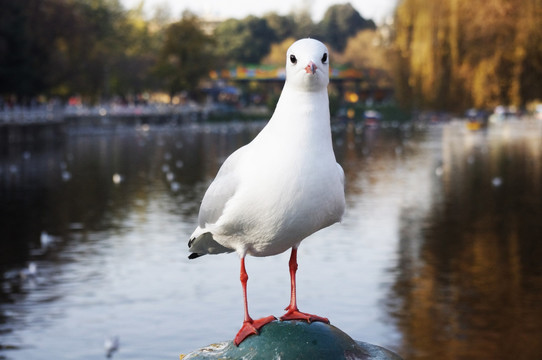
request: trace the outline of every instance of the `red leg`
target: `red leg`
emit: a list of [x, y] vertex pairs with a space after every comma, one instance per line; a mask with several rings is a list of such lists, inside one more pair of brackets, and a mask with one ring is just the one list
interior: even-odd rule
[[309, 322], [318, 321], [322, 322], [329, 323], [329, 319], [315, 315], [300, 312], [298, 309], [296, 299], [296, 272], [298, 267], [297, 262], [297, 248], [293, 246], [290, 259], [289, 264], [291, 283], [291, 297], [290, 304], [286, 308], [287, 312], [281, 317], [281, 321], [290, 320], [303, 320]]
[[242, 284], [244, 300], [244, 319], [243, 324], [241, 328], [237, 334], [234, 340], [235, 345], [238, 346], [245, 339], [251, 335], [258, 334], [260, 329], [265, 325], [270, 322], [277, 319], [273, 316], [269, 316], [261, 319], [253, 320], [250, 316], [248, 311], [247, 288], [248, 275], [247, 275], [245, 267], [244, 258], [243, 256], [241, 259], [241, 264], [240, 279]]

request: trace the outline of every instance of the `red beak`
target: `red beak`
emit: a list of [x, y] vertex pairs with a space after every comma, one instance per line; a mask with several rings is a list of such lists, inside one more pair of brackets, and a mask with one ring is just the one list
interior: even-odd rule
[[315, 72], [317, 68], [314, 62], [310, 61], [308, 65], [305, 67], [306, 73], [310, 73], [315, 74]]

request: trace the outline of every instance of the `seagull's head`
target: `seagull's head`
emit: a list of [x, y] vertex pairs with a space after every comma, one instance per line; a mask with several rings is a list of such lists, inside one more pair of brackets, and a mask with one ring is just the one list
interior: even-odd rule
[[325, 45], [317, 40], [308, 38], [306, 39], [301, 39], [292, 44], [288, 50], [286, 56], [286, 82], [292, 86], [309, 91], [316, 91], [326, 88], [329, 82], [329, 52]]

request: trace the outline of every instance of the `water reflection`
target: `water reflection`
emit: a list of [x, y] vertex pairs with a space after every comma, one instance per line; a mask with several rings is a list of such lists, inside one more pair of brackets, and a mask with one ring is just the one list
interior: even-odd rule
[[[0, 356], [16, 359], [40, 359], [45, 354], [54, 359], [93, 359], [105, 357], [104, 340], [118, 336], [121, 344], [115, 358], [146, 359], [176, 358], [179, 353], [234, 336], [243, 315], [236, 255], [211, 256], [188, 262], [186, 240], [194, 227], [201, 197], [221, 164], [231, 152], [254, 137], [263, 124], [234, 123], [209, 125], [73, 134], [53, 143], [14, 144], [2, 147], [0, 161], [0, 271]], [[542, 253], [542, 132], [539, 122], [518, 122], [476, 133], [466, 133], [461, 123], [430, 127], [394, 124], [379, 128], [336, 124], [333, 130], [336, 155], [346, 172], [347, 211], [343, 222], [316, 234], [300, 247], [299, 301], [306, 311], [322, 314], [355, 338], [389, 347], [408, 359], [461, 358], [497, 359], [536, 358], [541, 352]], [[286, 253], [275, 257], [249, 260], [251, 309], [255, 316], [280, 315], [290, 296]], [[37, 266], [35, 275], [25, 276], [33, 266]]]
[[214, 176], [222, 160], [235, 149], [250, 140], [263, 124], [231, 124], [222, 126], [196, 127], [186, 127], [182, 130], [163, 129], [151, 132], [146, 131], [74, 136], [69, 138], [63, 143], [43, 148], [33, 148], [33, 144], [5, 147], [3, 156], [0, 161], [0, 223], [4, 232], [4, 240], [1, 244], [0, 263], [4, 268], [27, 261], [32, 249], [40, 246], [40, 236], [43, 231], [62, 237], [68, 236], [73, 230], [96, 231], [103, 229], [118, 229], [130, 211], [144, 208], [155, 191], [161, 191], [164, 187], [178, 199], [181, 206], [179, 210], [182, 215], [193, 215], [198, 209], [202, 188], [197, 186], [198, 192], [191, 187]]
[[[542, 133], [538, 123], [517, 122], [490, 129], [486, 132], [465, 134], [462, 127], [452, 126], [445, 128], [442, 141], [442, 177], [432, 183], [433, 198], [429, 211], [421, 217], [413, 217], [409, 211], [402, 211], [401, 218], [400, 258], [394, 271], [397, 276], [391, 295], [390, 305], [403, 338], [400, 352], [408, 359], [532, 359], [540, 357], [542, 346], [539, 340], [542, 336], [542, 264], [540, 260], [542, 256], [542, 199], [541, 195]], [[421, 233], [412, 237], [412, 227], [420, 229]]]
[[[20, 349], [9, 356], [27, 359], [37, 356], [29, 349], [40, 348], [33, 339], [40, 327], [47, 327], [56, 322], [68, 327], [90, 316], [109, 316], [112, 309], [103, 310], [111, 301], [111, 294], [117, 295], [121, 303], [134, 301], [140, 291], [149, 291], [147, 284], [135, 290], [136, 284], [105, 290], [91, 287], [108, 280], [116, 271], [114, 263], [124, 261], [134, 274], [121, 274], [126, 280], [143, 269], [152, 272], [143, 257], [149, 249], [139, 241], [154, 241], [162, 235], [177, 231], [171, 238], [175, 247], [171, 252], [185, 257], [187, 228], [180, 230], [176, 224], [194, 225], [202, 195], [223, 160], [235, 149], [250, 140], [263, 125], [234, 123], [214, 126], [187, 126], [181, 129], [159, 128], [154, 130], [75, 134], [53, 144], [18, 143], [3, 147], [0, 162], [0, 226], [2, 233], [0, 244], [0, 336], [7, 335], [0, 343], [0, 349]], [[45, 353], [71, 358], [76, 344], [64, 350], [60, 344], [68, 342], [66, 333], [60, 332], [56, 340], [49, 339]], [[81, 313], [74, 318], [66, 308], [84, 306], [95, 301], [97, 308], [87, 307], [87, 314]], [[104, 329], [91, 336], [88, 328], [81, 326], [80, 337], [107, 336]], [[127, 252], [113, 259], [111, 253], [116, 246]], [[38, 268], [34, 277], [23, 276], [29, 266]], [[160, 275], [162, 269], [151, 276]], [[163, 220], [164, 213], [170, 216]], [[103, 344], [101, 339], [95, 343]], [[181, 248], [179, 238], [183, 240]]]

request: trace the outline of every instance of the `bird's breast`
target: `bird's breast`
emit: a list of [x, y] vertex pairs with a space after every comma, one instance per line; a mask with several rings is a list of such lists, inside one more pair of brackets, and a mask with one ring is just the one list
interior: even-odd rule
[[283, 252], [313, 233], [340, 220], [344, 209], [344, 189], [337, 168], [334, 156], [328, 158], [324, 156], [306, 157], [286, 154], [279, 149], [275, 154], [260, 158], [242, 180], [247, 185], [239, 187], [244, 189], [231, 207], [244, 206], [243, 219], [237, 219], [238, 224], [242, 224], [243, 241], [248, 243], [249, 253], [258, 256], [265, 256]]

